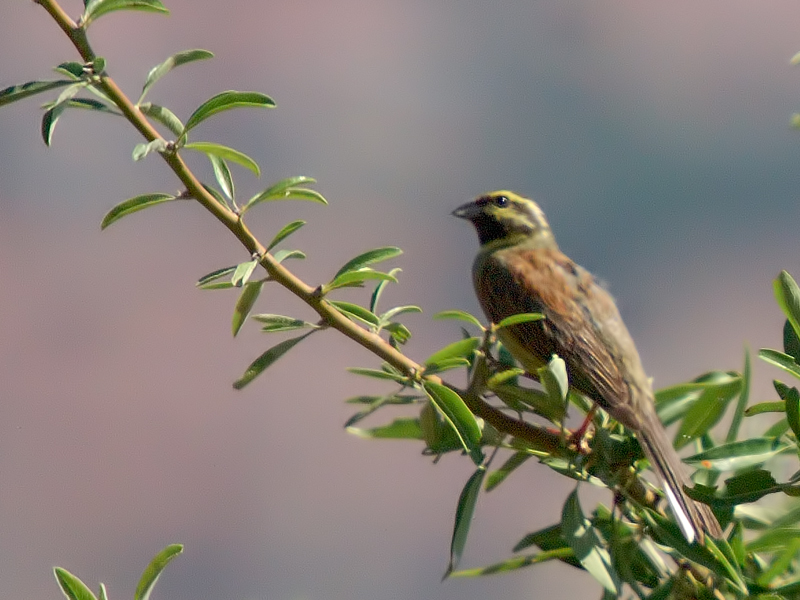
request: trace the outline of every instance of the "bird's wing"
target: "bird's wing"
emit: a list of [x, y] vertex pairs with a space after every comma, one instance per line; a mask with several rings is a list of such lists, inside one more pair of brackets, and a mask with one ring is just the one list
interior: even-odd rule
[[489, 254], [475, 262], [475, 284], [484, 309], [494, 323], [513, 314], [538, 311], [546, 316], [544, 320], [512, 326], [504, 337], [512, 340], [518, 354], [522, 352], [533, 356], [533, 364], [546, 362], [554, 352], [566, 361], [572, 387], [591, 398], [624, 425], [638, 430], [640, 423], [637, 411], [640, 395], [631, 386], [649, 386], [633, 342], [609, 293], [596, 283], [592, 276], [555, 248], [520, 249], [510, 248]]

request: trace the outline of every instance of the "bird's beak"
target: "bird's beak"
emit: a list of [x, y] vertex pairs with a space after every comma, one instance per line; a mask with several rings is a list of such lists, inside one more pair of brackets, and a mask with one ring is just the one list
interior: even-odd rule
[[454, 210], [451, 214], [457, 217], [469, 220], [473, 220], [481, 211], [481, 207], [473, 201], [465, 204], [461, 206]]

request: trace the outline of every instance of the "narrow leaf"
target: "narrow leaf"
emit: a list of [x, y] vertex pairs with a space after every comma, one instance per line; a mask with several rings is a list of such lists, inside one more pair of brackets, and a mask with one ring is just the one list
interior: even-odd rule
[[522, 313], [520, 314], [516, 314], [501, 320], [500, 322], [496, 324], [496, 328], [499, 329], [504, 328], [523, 323], [533, 322], [544, 319], [544, 315], [537, 313]]
[[54, 574], [59, 585], [64, 595], [70, 600], [97, 600], [93, 593], [80, 579], [61, 567], [54, 567]]
[[473, 325], [484, 331], [484, 328], [479, 320], [472, 315], [464, 311], [458, 310], [445, 310], [447, 311], [442, 311], [433, 315], [433, 319], [437, 320], [452, 319], [464, 321]]
[[267, 201], [298, 199], [315, 201], [327, 205], [327, 201], [320, 195], [314, 191], [312, 196], [302, 196], [299, 190], [305, 190], [306, 192], [313, 192], [306, 188], [296, 187], [304, 184], [312, 184], [316, 182], [313, 178], [305, 176], [296, 176], [276, 182], [261, 192], [252, 197], [243, 208], [244, 211], [259, 203]]
[[192, 142], [184, 145], [183, 148], [204, 153], [209, 156], [213, 155], [237, 164], [253, 172], [257, 177], [260, 176], [260, 169], [257, 163], [251, 158], [245, 154], [232, 148], [219, 144], [211, 142]]
[[[389, 282], [387, 281], [379, 281], [374, 290], [370, 300], [370, 305], [369, 307], [371, 312], [377, 312], [377, 306], [384, 289]], [[388, 274], [394, 277], [403, 270], [399, 268], [394, 268], [389, 271]], [[386, 313], [381, 317], [384, 321], [391, 317], [386, 317]]]
[[128, 199], [112, 208], [105, 216], [101, 223], [101, 229], [105, 229], [109, 225], [130, 214], [156, 205], [178, 199], [177, 197], [172, 195], [159, 193], [152, 193], [138, 196]]
[[389, 424], [368, 429], [364, 429], [350, 426], [346, 428], [347, 432], [362, 438], [369, 439], [403, 439], [422, 440], [422, 432], [418, 420], [410, 418], [400, 418], [393, 421]]
[[402, 375], [400, 375], [381, 370], [356, 367], [351, 367], [346, 370], [354, 374], [370, 377], [383, 380], [390, 380], [402, 384], [408, 384], [408, 378]]
[[156, 152], [163, 153], [169, 146], [166, 140], [162, 138], [157, 138], [147, 143], [140, 143], [135, 146], [132, 155], [133, 161], [139, 161], [143, 159], [152, 152]]
[[480, 465], [483, 460], [483, 454], [480, 447], [481, 431], [475, 417], [458, 394], [446, 386], [426, 380], [422, 385], [431, 400], [441, 412], [459, 437], [463, 446], [476, 465]]
[[792, 387], [788, 392], [785, 402], [787, 421], [795, 435], [797, 440], [800, 440], [800, 396], [796, 387]]
[[180, 136], [184, 128], [184, 126], [178, 117], [171, 111], [165, 107], [150, 103], [143, 103], [137, 106], [140, 112], [165, 126], [170, 132], [176, 136]]
[[68, 106], [68, 101], [80, 91], [86, 87], [86, 82], [74, 83], [60, 94], [58, 98], [45, 112], [42, 118], [41, 127], [42, 138], [47, 146], [51, 146], [52, 137], [55, 126], [62, 113]]
[[746, 409], [745, 416], [752, 416], [760, 414], [776, 412], [781, 413], [785, 412], [785, 408], [786, 406], [785, 401], [774, 401], [772, 402], [765, 402], [752, 405]]
[[761, 349], [758, 354], [761, 359], [768, 363], [778, 367], [800, 379], [800, 367], [793, 357], [775, 350], [767, 349]]
[[583, 567], [609, 592], [613, 594], [618, 593], [619, 585], [619, 579], [613, 568], [611, 558], [591, 523], [583, 514], [579, 502], [576, 489], [569, 496], [564, 506], [562, 514], [562, 532], [568, 544]]
[[230, 170], [224, 159], [214, 154], [207, 154], [212, 166], [215, 178], [223, 193], [233, 202], [235, 195], [235, 187], [233, 178]]
[[282, 228], [274, 237], [265, 250], [269, 251], [296, 231], [306, 224], [306, 222], [301, 220], [297, 220], [289, 223]]
[[461, 492], [457, 507], [452, 537], [449, 563], [443, 579], [448, 577], [456, 568], [460, 560], [464, 550], [482, 484], [486, 471], [485, 466], [480, 466], [470, 477]]
[[85, 5], [85, 9], [81, 19], [81, 24], [85, 27], [94, 20], [100, 17], [111, 12], [121, 10], [132, 10], [170, 14], [167, 8], [158, 0], [88, 0]]
[[555, 560], [559, 560], [563, 561], [574, 556], [573, 551], [569, 548], [561, 548], [530, 555], [514, 557], [498, 563], [478, 568], [460, 570], [449, 573], [449, 578], [460, 577], [473, 577], [505, 573], [537, 564]]
[[195, 61], [209, 59], [215, 56], [211, 52], [201, 49], [193, 49], [176, 53], [168, 58], [160, 64], [152, 68], [148, 74], [137, 104], [141, 102], [152, 85], [175, 67]]
[[241, 378], [233, 384], [234, 389], [242, 389], [301, 341], [314, 332], [312, 331], [301, 336], [283, 341], [267, 350], [254, 361], [247, 369]]
[[285, 316], [272, 314], [259, 314], [252, 316], [252, 319], [263, 324], [262, 332], [279, 332], [314, 327], [318, 326], [303, 320]]
[[751, 369], [750, 352], [746, 349], [745, 354], [744, 370], [743, 370], [741, 388], [731, 423], [726, 438], [727, 443], [737, 441], [739, 432], [749, 400], [751, 377]]
[[420, 313], [423, 311], [420, 307], [413, 305], [406, 305], [392, 308], [383, 313], [380, 317], [382, 321], [386, 322], [398, 316], [403, 314], [414, 313]]
[[278, 264], [290, 258], [305, 259], [306, 257], [305, 253], [299, 250], [292, 250], [282, 249], [272, 255], [274, 259]]
[[741, 391], [741, 378], [728, 374], [720, 374], [717, 381], [712, 385], [705, 388], [701, 394], [688, 410], [684, 419], [681, 423], [675, 438], [675, 447], [679, 449], [705, 434], [721, 419], [729, 402]]
[[183, 546], [179, 544], [171, 544], [159, 552], [151, 561], [144, 571], [137, 586], [136, 591], [134, 596], [134, 600], [149, 600], [151, 592], [161, 573], [167, 565], [183, 551]]
[[275, 107], [275, 102], [268, 96], [262, 93], [252, 92], [226, 91], [214, 96], [205, 102], [194, 111], [187, 121], [184, 130], [184, 134], [191, 130], [203, 121], [220, 112], [236, 108], [246, 107], [269, 108]]
[[230, 267], [222, 268], [207, 274], [200, 278], [196, 283], [196, 287], [203, 288], [208, 284], [228, 275], [231, 275], [236, 270], [236, 266], [232, 266]]
[[236, 287], [241, 287], [247, 283], [253, 272], [258, 264], [258, 259], [252, 259], [252, 260], [238, 264], [231, 278], [231, 283]]
[[237, 301], [232, 318], [232, 333], [235, 338], [248, 316], [263, 287], [263, 281], [256, 281], [245, 284], [243, 289]]
[[52, 81], [33, 81], [22, 84], [11, 86], [0, 90], [0, 106], [8, 104], [41, 93], [54, 89], [74, 84], [75, 80], [54, 80]]
[[369, 325], [377, 327], [379, 324], [379, 319], [376, 315], [365, 308], [355, 304], [343, 301], [328, 300], [329, 303], [340, 312], [352, 320], [357, 320]]
[[395, 247], [383, 247], [374, 249], [357, 256], [346, 263], [334, 276], [334, 280], [344, 273], [357, 270], [369, 265], [387, 260], [393, 258], [402, 254], [402, 249]]
[[502, 466], [498, 469], [489, 474], [486, 482], [485, 489], [488, 492], [496, 488], [515, 470], [527, 461], [533, 455], [527, 452], [519, 451], [510, 456]]
[[335, 289], [346, 287], [363, 287], [363, 282], [369, 280], [377, 280], [393, 282], [398, 282], [395, 277], [387, 273], [376, 271], [368, 267], [364, 267], [353, 271], [349, 271], [337, 276], [330, 282], [323, 286], [323, 295]]
[[429, 356], [424, 365], [434, 365], [451, 358], [467, 358], [471, 357], [473, 353], [480, 345], [482, 339], [475, 337], [471, 337], [450, 344], [441, 349]]
[[714, 469], [722, 471], [743, 469], [761, 464], [790, 447], [777, 438], [754, 438], [722, 444], [684, 459], [684, 462], [700, 466], [706, 469]]
[[789, 273], [783, 270], [776, 279], [773, 284], [774, 293], [778, 304], [790, 322], [797, 336], [800, 337], [800, 289], [795, 281]]

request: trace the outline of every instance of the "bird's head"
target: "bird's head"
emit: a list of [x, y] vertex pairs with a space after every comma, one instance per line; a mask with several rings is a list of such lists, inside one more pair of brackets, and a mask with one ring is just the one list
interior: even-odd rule
[[481, 246], [503, 246], [521, 243], [531, 243], [536, 245], [549, 246], [555, 244], [553, 234], [542, 210], [534, 201], [507, 190], [502, 190], [483, 195], [471, 202], [463, 205], [453, 211], [453, 215], [471, 221], [477, 231]]

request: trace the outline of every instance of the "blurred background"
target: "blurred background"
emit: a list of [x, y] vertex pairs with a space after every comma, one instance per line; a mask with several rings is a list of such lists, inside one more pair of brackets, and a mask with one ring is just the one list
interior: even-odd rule
[[[763, 5], [742, 0], [495, 2], [425, 0], [258, 1], [166, 0], [171, 17], [121, 12], [100, 19], [90, 30], [93, 46], [124, 90], [135, 99], [150, 68], [178, 50], [201, 47], [215, 52], [216, 59], [178, 68], [148, 94], [184, 119], [200, 102], [225, 89], [264, 91], [277, 100], [277, 110], [225, 112], [198, 128], [193, 138], [231, 144], [256, 158], [264, 168], [261, 182], [237, 169], [239, 196], [248, 197], [274, 180], [297, 174], [315, 176], [331, 207], [294, 202], [262, 206], [250, 213], [250, 228], [264, 241], [291, 219], [309, 221], [290, 241], [310, 256], [291, 265], [309, 284], [325, 282], [347, 259], [379, 244], [403, 247], [401, 283], [386, 290], [385, 306], [416, 302], [426, 313], [405, 319], [414, 335], [406, 351], [417, 360], [459, 335], [457, 324], [430, 321], [434, 312], [457, 307], [478, 313], [468, 273], [478, 243], [469, 225], [449, 216], [450, 210], [484, 191], [509, 187], [541, 202], [565, 252], [609, 283], [657, 387], [678, 383], [712, 369], [741, 369], [746, 348], [780, 347], [782, 318], [772, 298], [771, 281], [782, 268], [799, 275], [797, 241], [800, 135], [788, 126], [800, 103], [800, 74], [788, 61], [800, 48], [800, 25], [794, 0], [780, 0]], [[112, 598], [130, 597], [149, 558], [169, 542], [184, 542], [187, 552], [165, 572], [155, 593], [161, 598], [375, 599], [536, 598], [549, 591], [567, 598], [599, 594], [589, 576], [555, 564], [481, 580], [439, 581], [445, 569], [457, 496], [472, 470], [469, 459], [449, 454], [436, 466], [412, 443], [363, 441], [341, 428], [353, 410], [343, 398], [387, 389], [344, 372], [346, 366], [377, 366], [377, 360], [333, 332], [314, 336], [240, 393], [230, 387], [253, 359], [277, 340], [248, 325], [233, 341], [229, 321], [236, 293], [195, 290], [194, 283], [203, 273], [248, 259], [237, 242], [195, 204], [181, 203], [150, 209], [99, 232], [100, 219], [113, 204], [137, 194], [178, 189], [159, 159], [131, 162], [136, 133], [120, 119], [71, 110], [62, 117], [49, 150], [39, 135], [41, 96], [0, 110], [0, 580], [6, 597], [58, 598], [50, 568], [63, 565], [91, 585], [106, 582]], [[480, 501], [462, 567], [474, 567], [506, 558], [521, 535], [557, 521], [569, 486], [543, 466], [532, 465]], [[50, 67], [78, 56], [41, 7], [18, 0], [0, 10], [0, 87], [51, 77]], [[255, 310], [310, 318], [310, 313], [280, 290], [267, 286]], [[772, 398], [769, 381], [777, 372], [756, 360], [754, 401]], [[78, 16], [82, 2], [65, 0], [67, 13]], [[190, 163], [212, 179], [200, 155]]]

